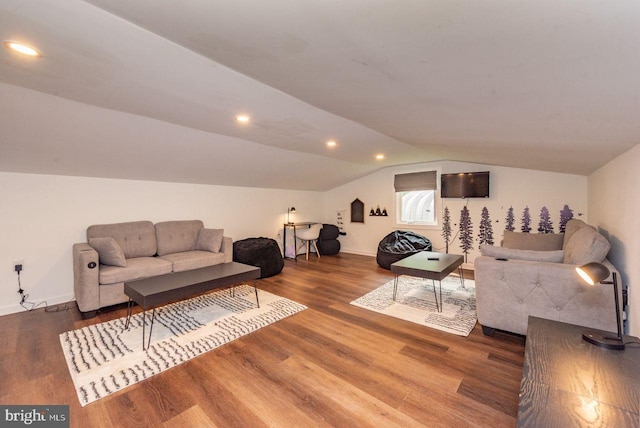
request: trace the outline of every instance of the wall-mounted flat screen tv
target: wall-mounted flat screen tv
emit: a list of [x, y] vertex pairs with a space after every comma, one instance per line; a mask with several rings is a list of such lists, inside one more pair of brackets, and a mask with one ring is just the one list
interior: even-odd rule
[[459, 173], [441, 174], [441, 198], [484, 198], [489, 197], [489, 171], [475, 172]]

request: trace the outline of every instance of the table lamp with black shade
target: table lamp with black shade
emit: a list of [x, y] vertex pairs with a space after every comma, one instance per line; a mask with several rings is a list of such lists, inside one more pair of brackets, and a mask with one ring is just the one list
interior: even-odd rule
[[596, 283], [613, 285], [614, 292], [617, 327], [617, 337], [605, 332], [588, 330], [583, 332], [583, 339], [588, 342], [596, 346], [608, 349], [621, 350], [625, 349], [625, 344], [622, 337], [622, 332], [619, 303], [618, 287], [617, 282], [617, 276], [616, 272], [612, 272], [612, 281], [605, 281], [610, 275], [610, 271], [605, 265], [596, 262], [592, 262], [576, 268], [577, 273], [580, 275], [582, 279], [590, 285], [595, 285]]

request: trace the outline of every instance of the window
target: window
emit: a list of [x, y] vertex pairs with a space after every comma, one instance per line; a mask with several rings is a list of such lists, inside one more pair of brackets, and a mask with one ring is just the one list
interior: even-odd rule
[[399, 224], [416, 225], [428, 225], [433, 226], [437, 225], [435, 204], [436, 200], [437, 180], [437, 175], [436, 171], [428, 171], [424, 172], [405, 174], [399, 174], [395, 176], [394, 185], [396, 193], [396, 201], [397, 205], [396, 214], [396, 222]]

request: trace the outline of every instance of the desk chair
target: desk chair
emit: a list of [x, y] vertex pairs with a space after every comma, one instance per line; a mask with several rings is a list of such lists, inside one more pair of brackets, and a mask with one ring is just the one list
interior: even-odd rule
[[300, 229], [297, 233], [297, 237], [301, 242], [296, 251], [296, 257], [299, 249], [306, 245], [306, 260], [308, 260], [310, 248], [310, 244], [312, 244], [314, 248], [319, 259], [321, 257], [316, 244], [316, 241], [319, 237], [320, 231], [322, 227], [322, 223], [317, 223], [312, 225], [306, 229]]

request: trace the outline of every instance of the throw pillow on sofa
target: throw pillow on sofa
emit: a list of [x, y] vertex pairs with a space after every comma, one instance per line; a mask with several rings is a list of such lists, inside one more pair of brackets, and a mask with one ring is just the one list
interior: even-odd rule
[[196, 250], [202, 250], [217, 253], [220, 251], [223, 239], [224, 229], [210, 229], [203, 228], [199, 232], [198, 240], [196, 246]]
[[562, 250], [564, 235], [562, 234], [549, 234], [527, 233], [508, 231], [505, 230], [503, 238], [502, 247], [523, 250], [547, 251]]
[[564, 232], [565, 237], [562, 250], [565, 250], [568, 243], [575, 232], [576, 232], [582, 228], [586, 227], [591, 229], [597, 232], [596, 228], [578, 219], [572, 219], [567, 222], [565, 229], [565, 234]]
[[601, 263], [606, 257], [610, 249], [610, 244], [607, 239], [591, 227], [583, 227], [574, 232], [566, 244], [565, 249], [565, 256], [564, 263], [582, 265], [592, 262], [596, 262]]
[[100, 263], [106, 265], [122, 267], [126, 267], [127, 263], [122, 249], [114, 239], [110, 237], [96, 237], [88, 240], [89, 245], [95, 249], [98, 253]]
[[486, 245], [481, 245], [480, 250], [482, 255], [497, 258], [524, 260], [529, 261], [544, 262], [563, 263], [565, 256], [565, 252], [561, 250], [549, 251], [522, 250]]

